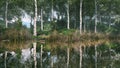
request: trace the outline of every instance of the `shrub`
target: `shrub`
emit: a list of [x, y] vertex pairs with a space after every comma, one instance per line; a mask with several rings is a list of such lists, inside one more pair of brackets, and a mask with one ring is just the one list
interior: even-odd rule
[[21, 40], [19, 41], [31, 39], [32, 35], [27, 29], [23, 28], [22, 28], [19, 30], [12, 28], [8, 28], [10, 29], [6, 29], [1, 36], [2, 36], [2, 39], [7, 40], [16, 41], [18, 41]]

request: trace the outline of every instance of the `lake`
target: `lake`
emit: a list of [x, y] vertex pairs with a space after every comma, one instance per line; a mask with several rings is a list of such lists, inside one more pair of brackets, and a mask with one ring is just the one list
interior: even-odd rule
[[120, 42], [112, 41], [108, 41], [100, 43], [100, 42], [92, 44], [87, 43], [83, 44], [83, 43], [79, 42], [72, 44], [74, 43], [46, 43], [34, 42], [29, 41], [25, 42], [14, 43], [8, 42], [1, 42], [0, 45], [0, 68], [119, 68], [120, 66]]

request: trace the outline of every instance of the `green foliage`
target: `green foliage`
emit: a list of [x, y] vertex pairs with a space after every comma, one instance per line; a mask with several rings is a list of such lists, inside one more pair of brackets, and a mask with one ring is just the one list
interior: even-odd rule
[[51, 24], [48, 22], [44, 24], [44, 30], [47, 31], [51, 31], [52, 29]]
[[119, 28], [113, 27], [109, 27], [106, 31], [107, 34], [112, 34], [119, 35], [120, 33]]
[[98, 28], [97, 28], [99, 32], [105, 33], [106, 29], [107, 31], [108, 25], [102, 23], [98, 23]]
[[60, 34], [61, 33], [64, 35], [69, 35], [75, 32], [75, 31], [76, 30], [72, 29], [67, 30], [69, 29], [64, 29], [60, 30]]
[[38, 35], [48, 35], [52, 32], [50, 31], [40, 31], [39, 30]]

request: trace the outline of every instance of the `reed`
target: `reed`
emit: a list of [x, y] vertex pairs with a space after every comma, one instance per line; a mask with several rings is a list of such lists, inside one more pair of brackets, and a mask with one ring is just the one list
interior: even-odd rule
[[85, 33], [79, 34], [79, 31], [76, 31], [68, 33], [67, 35], [63, 33], [61, 33], [57, 31], [53, 31], [53, 33], [52, 33], [48, 36], [46, 40], [48, 44], [49, 44], [53, 45], [52, 44], [56, 45], [54, 44], [58, 45], [65, 44], [63, 45], [73, 46], [78, 45], [79, 46], [80, 45], [85, 46], [98, 45], [104, 43], [108, 41], [119, 40], [120, 39], [119, 36], [107, 35], [108, 34], [96, 33]]

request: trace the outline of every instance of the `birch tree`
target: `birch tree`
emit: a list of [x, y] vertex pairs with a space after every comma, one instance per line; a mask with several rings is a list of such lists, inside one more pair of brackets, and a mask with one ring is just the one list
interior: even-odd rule
[[82, 6], [83, 0], [80, 0], [80, 34], [82, 34]]
[[43, 8], [41, 8], [41, 29], [43, 32]]
[[51, 16], [51, 20], [53, 23], [53, 3], [54, 5], [53, 1], [54, 0], [52, 0], [52, 4], [51, 13], [52, 14]]
[[67, 29], [70, 29], [70, 22], [69, 11], [69, 0], [68, 0], [67, 11]]
[[6, 28], [8, 28], [8, 22], [7, 18], [8, 12], [8, 0], [6, 0], [6, 4], [5, 11], [5, 20]]
[[34, 0], [35, 9], [35, 13], [34, 22], [34, 31], [33, 35], [36, 36], [37, 36], [37, 29], [36, 28], [38, 27], [36, 27], [37, 15], [37, 2], [38, 1]]
[[98, 17], [97, 12], [97, 2], [98, 1], [94, 0], [95, 2], [95, 21], [94, 32], [97, 33], [97, 24], [98, 20], [97, 15]]

